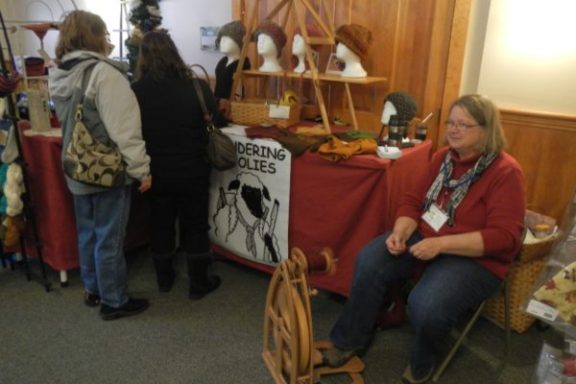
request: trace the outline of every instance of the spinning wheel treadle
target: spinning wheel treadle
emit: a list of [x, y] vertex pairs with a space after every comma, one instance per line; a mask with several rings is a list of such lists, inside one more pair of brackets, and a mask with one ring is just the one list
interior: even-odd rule
[[330, 347], [329, 342], [319, 342], [313, 343], [310, 299], [311, 291], [307, 281], [309, 266], [319, 269], [324, 273], [333, 273], [335, 269], [334, 257], [330, 249], [324, 248], [318, 256], [308, 257], [298, 248], [293, 248], [289, 258], [280, 264], [273, 275], [268, 289], [264, 320], [264, 331], [263, 358], [276, 383], [285, 384], [310, 384], [318, 382], [321, 375], [347, 374], [355, 384], [364, 384], [363, 378], [360, 373], [365, 368], [363, 363], [357, 356], [340, 368], [318, 367], [313, 366], [322, 362], [320, 350]]

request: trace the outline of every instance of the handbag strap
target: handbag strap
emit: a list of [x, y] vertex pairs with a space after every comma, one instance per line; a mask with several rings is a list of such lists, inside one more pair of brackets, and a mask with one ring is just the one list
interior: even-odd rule
[[96, 60], [92, 63], [88, 64], [84, 70], [82, 75], [81, 90], [81, 96], [74, 113], [76, 123], [77, 122], [82, 121], [83, 117], [83, 104], [88, 84], [92, 73], [95, 66], [100, 60]]
[[198, 100], [202, 110], [204, 119], [207, 125], [206, 129], [209, 131], [213, 130], [215, 127], [212, 118], [212, 114], [209, 112], [205, 102], [205, 100], [199, 81], [196, 77], [192, 78], [193, 85], [197, 95]]

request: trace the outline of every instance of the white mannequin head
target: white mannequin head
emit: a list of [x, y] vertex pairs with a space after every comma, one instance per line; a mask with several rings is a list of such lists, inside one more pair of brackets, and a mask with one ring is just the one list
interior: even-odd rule
[[395, 106], [389, 101], [384, 102], [384, 106], [381, 118], [381, 123], [385, 125], [388, 125], [390, 118], [390, 116], [395, 115], [398, 113], [398, 112]]
[[304, 56], [306, 52], [306, 48], [304, 38], [299, 34], [295, 34], [293, 40], [292, 48], [292, 52], [296, 57]]
[[260, 71], [265, 72], [275, 72], [280, 71], [283, 69], [278, 61], [278, 54], [276, 46], [274, 42], [270, 36], [264, 33], [258, 34], [257, 45], [257, 53], [263, 58], [263, 63], [259, 69]]
[[220, 40], [219, 48], [220, 52], [224, 54], [228, 59], [229, 64], [239, 59], [240, 53], [240, 48], [234, 40], [228, 36], [222, 36]]
[[296, 67], [294, 68], [294, 72], [299, 73], [303, 73], [306, 69], [305, 60], [306, 48], [306, 44], [303, 38], [300, 34], [295, 34], [293, 39], [292, 50], [292, 54], [296, 57], [298, 61]]
[[337, 44], [336, 51], [336, 57], [344, 62], [345, 66], [344, 70], [342, 71], [341, 76], [346, 77], [366, 77], [367, 73], [362, 66], [360, 57], [344, 44], [340, 42]]

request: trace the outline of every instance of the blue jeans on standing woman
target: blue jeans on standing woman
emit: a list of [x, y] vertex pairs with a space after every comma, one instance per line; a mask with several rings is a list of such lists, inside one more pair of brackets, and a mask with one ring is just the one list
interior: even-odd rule
[[123, 246], [129, 214], [131, 198], [131, 186], [125, 186], [101, 192], [82, 195], [73, 195], [78, 239], [81, 275], [85, 290], [89, 293], [100, 295], [101, 303], [116, 308], [121, 307], [129, 300], [126, 292], [127, 282], [127, 272]]
[[[413, 374], [418, 377], [425, 375], [436, 365], [441, 345], [461, 316], [467, 311], [476, 307], [484, 300], [495, 293], [500, 286], [501, 280], [471, 258], [459, 256], [441, 254], [427, 264], [421, 277], [411, 291], [408, 298], [408, 316], [415, 331], [415, 337], [412, 343], [410, 365]], [[401, 282], [412, 277], [415, 266], [419, 261], [409, 252], [396, 256], [389, 253], [385, 243], [389, 232], [374, 239], [363, 248], [357, 256], [351, 290], [343, 311], [331, 331], [330, 337], [335, 346], [340, 349], [351, 349], [362, 351], [368, 348], [375, 331], [375, 324], [387, 291], [391, 284]], [[408, 247], [420, 241], [423, 237], [416, 231], [407, 241]]]

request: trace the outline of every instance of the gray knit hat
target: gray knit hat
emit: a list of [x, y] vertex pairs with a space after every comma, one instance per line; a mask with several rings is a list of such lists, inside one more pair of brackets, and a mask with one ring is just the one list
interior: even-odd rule
[[238, 46], [242, 49], [243, 45], [243, 40], [245, 33], [246, 35], [246, 30], [244, 26], [241, 21], [237, 20], [228, 23], [220, 27], [215, 43], [218, 49], [220, 45], [220, 41], [223, 36], [227, 36], [236, 42]]
[[409, 94], [405, 92], [400, 91], [389, 94], [383, 102], [389, 101], [393, 104], [397, 112], [398, 118], [403, 121], [409, 122], [413, 119], [416, 114], [417, 110], [417, 104], [414, 98]]
[[252, 35], [252, 41], [258, 41], [258, 36], [262, 33], [269, 35], [273, 41], [276, 47], [277, 51], [277, 56], [280, 57], [283, 49], [287, 41], [287, 37], [285, 33], [281, 27], [276, 23], [270, 20], [264, 20], [257, 28]]

